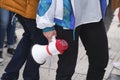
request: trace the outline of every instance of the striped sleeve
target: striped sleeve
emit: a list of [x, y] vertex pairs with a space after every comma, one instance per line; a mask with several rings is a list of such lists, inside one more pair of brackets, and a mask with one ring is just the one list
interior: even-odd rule
[[38, 5], [37, 14], [36, 19], [37, 27], [41, 29], [43, 29], [47, 27], [53, 27], [55, 25], [54, 21], [55, 9], [55, 5], [56, 7], [55, 2], [57, 0], [40, 0], [39, 4]]

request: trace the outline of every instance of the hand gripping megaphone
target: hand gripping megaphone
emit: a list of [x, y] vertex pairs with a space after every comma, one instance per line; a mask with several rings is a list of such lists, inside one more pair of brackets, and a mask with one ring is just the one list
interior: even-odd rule
[[33, 45], [32, 50], [32, 56], [35, 61], [39, 64], [43, 64], [46, 60], [47, 57], [50, 56], [54, 55], [63, 54], [66, 49], [68, 48], [68, 44], [65, 40], [61, 39], [57, 39], [54, 37], [53, 37], [51, 42], [47, 45], [41, 45], [37, 44]]

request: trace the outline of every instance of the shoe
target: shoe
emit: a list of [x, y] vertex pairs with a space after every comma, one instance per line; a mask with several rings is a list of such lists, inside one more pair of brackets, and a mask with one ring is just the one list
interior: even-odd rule
[[7, 50], [7, 54], [11, 57], [14, 55], [15, 49], [11, 48], [8, 48]]
[[115, 62], [114, 64], [113, 62], [113, 67], [118, 68], [116, 69], [120, 69], [120, 62]]
[[2, 51], [0, 51], [0, 63], [2, 63], [4, 59], [3, 60]]

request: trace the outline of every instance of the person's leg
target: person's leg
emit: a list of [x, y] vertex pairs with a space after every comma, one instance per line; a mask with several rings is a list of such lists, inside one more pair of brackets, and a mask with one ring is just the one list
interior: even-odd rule
[[[20, 69], [23, 65], [27, 57], [31, 44], [30, 34], [29, 33], [25, 26], [24, 27], [24, 29], [25, 31], [22, 38], [17, 46], [17, 47], [14, 54], [12, 58], [8, 64], [5, 70], [5, 73], [3, 74], [1, 79], [4, 80], [17, 80], [19, 75], [19, 71]], [[25, 24], [24, 20], [21, 19], [21, 22], [22, 20], [24, 25], [25, 25]]]
[[[56, 29], [58, 33], [57, 34], [57, 38], [64, 39], [68, 42], [68, 46], [69, 45], [67, 50], [61, 55], [58, 56], [59, 58], [57, 71], [56, 74], [57, 72], [56, 76], [56, 80], [71, 80], [72, 75], [74, 74], [76, 63], [78, 52], [78, 37], [75, 37], [73, 30], [63, 30], [61, 27], [57, 26], [56, 25]], [[74, 36], [76, 39], [77, 40], [74, 40]]]
[[18, 19], [23, 26], [23, 27], [25, 31], [22, 38], [17, 47], [15, 51], [14, 55], [11, 60], [7, 66], [5, 70], [5, 72], [2, 77], [2, 80], [17, 80], [19, 75], [19, 71], [25, 62], [27, 60], [24, 71], [23, 76], [24, 80], [39, 80], [39, 70], [38, 70], [40, 65], [38, 64], [32, 59], [31, 54], [31, 47], [32, 45], [37, 43], [40, 44], [47, 44], [47, 39], [42, 35], [42, 31], [41, 30], [36, 28], [36, 21], [31, 19], [24, 18], [18, 15], [17, 14]]
[[[40, 64], [36, 63], [33, 59], [31, 53], [31, 48], [33, 47], [29, 48], [29, 52], [27, 57], [27, 61], [24, 69], [23, 76], [24, 80], [39, 80], [39, 70]], [[27, 24], [27, 30], [29, 30], [31, 36], [30, 37], [32, 45], [37, 44], [44, 45], [48, 44], [48, 42], [46, 38], [44, 36], [42, 32], [42, 30], [38, 29], [36, 26], [36, 21], [31, 19], [25, 19], [25, 23]]]
[[7, 52], [8, 54], [13, 55], [14, 53], [14, 42], [15, 44], [14, 39], [15, 34], [16, 22], [16, 18], [14, 13], [10, 12], [9, 21], [9, 25], [7, 29], [7, 48], [8, 46]]
[[9, 11], [8, 11], [4, 9], [0, 8], [0, 62], [2, 62], [3, 61], [2, 54], [4, 42], [5, 34], [8, 24], [9, 20]]
[[106, 66], [107, 66], [108, 62], [108, 44], [107, 37], [104, 25], [102, 21], [101, 21], [97, 23], [92, 23], [84, 25], [82, 25], [79, 31], [80, 33], [80, 37], [85, 48], [87, 56], [88, 56], [89, 66], [87, 75], [87, 79], [85, 80], [103, 80], [104, 75]]

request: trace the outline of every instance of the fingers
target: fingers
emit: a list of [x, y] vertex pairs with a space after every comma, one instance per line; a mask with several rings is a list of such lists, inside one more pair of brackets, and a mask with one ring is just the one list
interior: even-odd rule
[[52, 37], [57, 35], [55, 30], [47, 32], [43, 32], [43, 35], [47, 38], [50, 43], [52, 39]]

